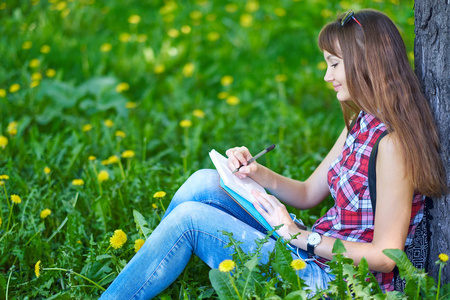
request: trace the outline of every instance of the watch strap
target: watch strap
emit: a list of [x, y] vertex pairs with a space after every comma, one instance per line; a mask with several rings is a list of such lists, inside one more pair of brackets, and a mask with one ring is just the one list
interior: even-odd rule
[[314, 250], [315, 248], [312, 244], [308, 243], [307, 246], [307, 251], [310, 256], [314, 256]]

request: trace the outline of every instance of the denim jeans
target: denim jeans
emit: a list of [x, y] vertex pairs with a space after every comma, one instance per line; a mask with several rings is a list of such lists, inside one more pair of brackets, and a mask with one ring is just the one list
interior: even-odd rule
[[[224, 235], [222, 231], [233, 233], [233, 238], [238, 241], [243, 242], [240, 246], [245, 252], [253, 252], [256, 248], [255, 239], [261, 239], [265, 237], [265, 230], [219, 187], [219, 174], [214, 170], [199, 170], [186, 181], [175, 194], [162, 220], [141, 248], [102, 295], [100, 299], [150, 299], [156, 296], [176, 280], [188, 263], [193, 253], [212, 268], [216, 268], [224, 259], [230, 259], [234, 251], [232, 247], [224, 248], [229, 242], [228, 237]], [[334, 279], [334, 276], [324, 271], [314, 262], [309, 261], [305, 269], [298, 271], [298, 276], [304, 279], [313, 292], [318, 288], [326, 288], [329, 281]], [[267, 262], [269, 253], [274, 249], [275, 240], [271, 239], [262, 246], [262, 262]], [[297, 254], [292, 254], [294, 258], [308, 258], [306, 251], [298, 249]]]

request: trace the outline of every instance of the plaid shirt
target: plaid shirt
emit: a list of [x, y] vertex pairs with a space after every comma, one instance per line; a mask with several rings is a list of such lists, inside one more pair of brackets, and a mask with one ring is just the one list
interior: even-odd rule
[[[370, 155], [373, 147], [378, 138], [386, 129], [385, 125], [373, 116], [361, 111], [355, 124], [348, 134], [342, 153], [331, 165], [328, 172], [328, 183], [331, 195], [335, 201], [335, 205], [322, 217], [316, 221], [312, 230], [321, 234], [348, 241], [369, 243], [373, 240], [374, 218], [368, 184], [368, 167]], [[415, 229], [423, 216], [424, 201], [425, 197], [415, 192], [413, 200], [411, 219], [406, 245], [411, 243]], [[393, 279], [393, 272], [389, 273], [373, 272], [384, 292], [394, 290]]]

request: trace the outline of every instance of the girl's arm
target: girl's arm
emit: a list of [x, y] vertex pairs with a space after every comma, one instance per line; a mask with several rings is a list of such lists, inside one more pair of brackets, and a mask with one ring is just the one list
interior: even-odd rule
[[331, 164], [341, 153], [347, 134], [347, 129], [344, 129], [335, 144], [325, 158], [307, 180], [303, 182], [285, 177], [271, 170], [266, 167], [254, 162], [247, 166], [246, 163], [252, 156], [246, 147], [241, 147], [233, 148], [226, 151], [227, 156], [229, 157], [228, 161], [230, 169], [235, 169], [241, 165], [245, 165], [235, 175], [242, 178], [249, 176], [261, 185], [270, 193], [285, 203], [293, 207], [301, 209], [307, 209], [315, 206], [325, 199], [329, 192], [327, 181], [327, 175], [328, 169]]
[[[377, 180], [377, 202], [373, 241], [369, 243], [343, 241], [347, 251], [346, 255], [358, 264], [362, 257], [366, 257], [371, 271], [390, 272], [395, 267], [395, 263], [381, 252], [385, 249], [403, 249], [406, 239], [410, 222], [414, 187], [405, 172], [405, 164], [403, 156], [395, 135], [392, 133], [380, 141], [376, 166]], [[311, 232], [299, 230], [291, 219], [285, 207], [275, 197], [254, 192], [255, 198], [260, 202], [254, 206], [272, 226], [285, 224], [277, 231], [282, 237], [289, 240], [293, 234], [302, 233], [290, 243], [304, 250], [308, 249], [306, 239]], [[331, 237], [322, 237], [322, 241], [315, 249], [315, 254], [328, 259], [332, 259], [332, 249], [335, 239]]]

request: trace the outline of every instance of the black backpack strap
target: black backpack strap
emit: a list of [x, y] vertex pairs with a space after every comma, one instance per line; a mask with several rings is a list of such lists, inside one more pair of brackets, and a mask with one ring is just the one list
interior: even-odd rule
[[368, 172], [368, 183], [371, 201], [373, 213], [373, 214], [375, 218], [376, 204], [376, 159], [378, 151], [378, 146], [381, 139], [388, 134], [388, 131], [386, 130], [379, 136], [372, 149], [372, 151], [369, 159]]

